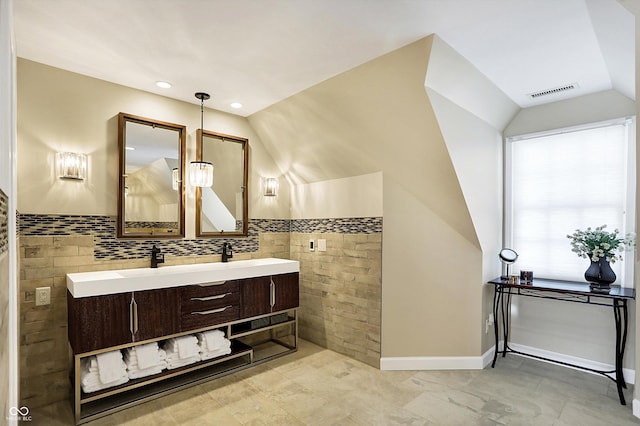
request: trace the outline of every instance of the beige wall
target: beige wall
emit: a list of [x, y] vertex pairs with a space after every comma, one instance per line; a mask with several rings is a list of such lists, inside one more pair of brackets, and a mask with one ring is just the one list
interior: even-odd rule
[[581, 124], [585, 124], [634, 115], [636, 106], [634, 101], [614, 90], [600, 92], [557, 102], [531, 107], [523, 110], [509, 123], [504, 132], [505, 137], [538, 132], [573, 126]]
[[[429, 37], [392, 52], [310, 88], [284, 101], [251, 116], [249, 120], [292, 182], [310, 183], [379, 172], [383, 174], [383, 209], [384, 213], [382, 271], [382, 356], [431, 356], [442, 355], [461, 356], [480, 355], [480, 339], [482, 263], [479, 242], [451, 159], [424, 86], [433, 38]], [[447, 327], [443, 327], [442, 306], [457, 306], [449, 311]]]
[[485, 325], [492, 308], [493, 287], [483, 283], [500, 275], [500, 265], [497, 254], [502, 246], [502, 201], [503, 173], [502, 130], [520, 108], [469, 62], [439, 38], [435, 37], [425, 84], [432, 105], [449, 152], [475, 228], [482, 252], [482, 268], [481, 281], [476, 284], [482, 285], [482, 308], [478, 331], [482, 337], [482, 354], [490, 349], [495, 339]]
[[[118, 178], [117, 114], [123, 112], [187, 126], [187, 163], [195, 158], [195, 134], [200, 125], [200, 105], [182, 102], [73, 73], [26, 60], [18, 59], [18, 179], [20, 196], [18, 210], [23, 213], [76, 214], [116, 215]], [[249, 214], [250, 218], [289, 218], [289, 187], [286, 181], [281, 181], [280, 197], [268, 200], [259, 193], [261, 176], [280, 176], [280, 172], [245, 118], [206, 108], [204, 117], [205, 129], [213, 131], [248, 138], [250, 149]], [[61, 180], [54, 177], [53, 162], [55, 152], [60, 150], [82, 152], [89, 155], [88, 178], [84, 181]], [[187, 186], [187, 236], [194, 237], [194, 192]]]
[[378, 172], [365, 175], [306, 184], [295, 185], [292, 189], [292, 208], [291, 219], [318, 218], [375, 217], [383, 217], [382, 184], [382, 173]]

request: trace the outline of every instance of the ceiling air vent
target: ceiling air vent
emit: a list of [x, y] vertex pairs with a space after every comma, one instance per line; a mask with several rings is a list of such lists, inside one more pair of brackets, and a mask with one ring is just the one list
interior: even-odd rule
[[569, 90], [576, 89], [579, 85], [576, 83], [566, 85], [562, 86], [541, 91], [529, 94], [530, 99], [536, 99], [543, 96], [564, 92]]

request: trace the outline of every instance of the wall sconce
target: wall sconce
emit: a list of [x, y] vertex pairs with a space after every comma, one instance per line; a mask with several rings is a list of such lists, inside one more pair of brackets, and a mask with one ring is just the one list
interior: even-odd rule
[[58, 152], [56, 155], [56, 173], [59, 178], [66, 179], [84, 180], [86, 178], [87, 166], [87, 156], [84, 154], [68, 152]]
[[180, 181], [179, 176], [179, 169], [177, 168], [173, 168], [172, 171], [172, 189], [177, 191], [178, 190]]
[[278, 191], [279, 187], [279, 183], [277, 178], [264, 178], [264, 196], [277, 196]]
[[[190, 163], [190, 181], [191, 185], [201, 187], [211, 187], [213, 183], [213, 174], [214, 168], [212, 163], [199, 161], [194, 161]], [[202, 92], [195, 93], [195, 97], [201, 101], [201, 116], [200, 147], [203, 143], [203, 136], [204, 132], [203, 125], [203, 102], [211, 97], [209, 94]]]

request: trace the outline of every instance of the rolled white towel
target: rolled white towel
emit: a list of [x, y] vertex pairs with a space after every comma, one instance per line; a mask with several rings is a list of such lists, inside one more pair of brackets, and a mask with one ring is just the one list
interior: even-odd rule
[[201, 360], [200, 353], [199, 355], [188, 358], [184, 358], [182, 359], [178, 358], [171, 360], [167, 359], [167, 369], [171, 370], [177, 368], [198, 362]]
[[231, 345], [231, 343], [229, 340], [225, 340], [225, 341], [217, 345], [216, 347], [212, 348], [210, 347], [204, 343], [200, 346], [201, 350], [200, 351], [201, 354], [206, 353], [213, 352], [217, 352], [217, 351], [230, 349]]
[[202, 361], [203, 361], [229, 354], [231, 353], [231, 348], [229, 347], [227, 348], [221, 348], [217, 350], [205, 352], [201, 354], [201, 357]]
[[159, 354], [159, 348], [157, 342], [151, 343], [134, 347], [131, 352], [134, 353], [137, 359], [138, 367], [142, 370], [150, 368], [159, 365], [161, 360]]
[[190, 358], [198, 354], [199, 350], [198, 341], [196, 337], [192, 335], [184, 336], [170, 339], [166, 341], [163, 347], [167, 352], [167, 356], [171, 352], [177, 353], [181, 359], [185, 359]]
[[224, 333], [220, 330], [206, 331], [208, 332], [199, 333], [195, 336], [197, 336], [200, 347], [209, 350], [214, 350], [223, 346], [228, 339], [225, 338]]
[[126, 366], [123, 361], [122, 353], [118, 350], [95, 355], [100, 379], [103, 384], [108, 384], [120, 379], [122, 376], [123, 370], [126, 374]]
[[[97, 371], [89, 371], [97, 368], [91, 366], [97, 364], [96, 355], [82, 360], [81, 361], [81, 367], [80, 371], [81, 379], [81, 385], [84, 392], [88, 393], [119, 385], [127, 382], [129, 379], [125, 369], [123, 374], [121, 369], [121, 375], [111, 382], [103, 383], [102, 379]], [[125, 365], [122, 361], [122, 365]]]

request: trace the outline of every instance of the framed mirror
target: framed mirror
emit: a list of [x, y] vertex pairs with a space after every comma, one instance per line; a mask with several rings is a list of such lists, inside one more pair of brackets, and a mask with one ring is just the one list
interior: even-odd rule
[[184, 238], [185, 220], [184, 158], [186, 135], [186, 126], [164, 122], [120, 112], [118, 116], [119, 175], [117, 238]]
[[196, 153], [197, 161], [210, 162], [214, 167], [214, 178], [212, 187], [196, 187], [196, 237], [215, 237], [246, 236], [248, 232], [248, 139], [198, 129], [197, 134]]

